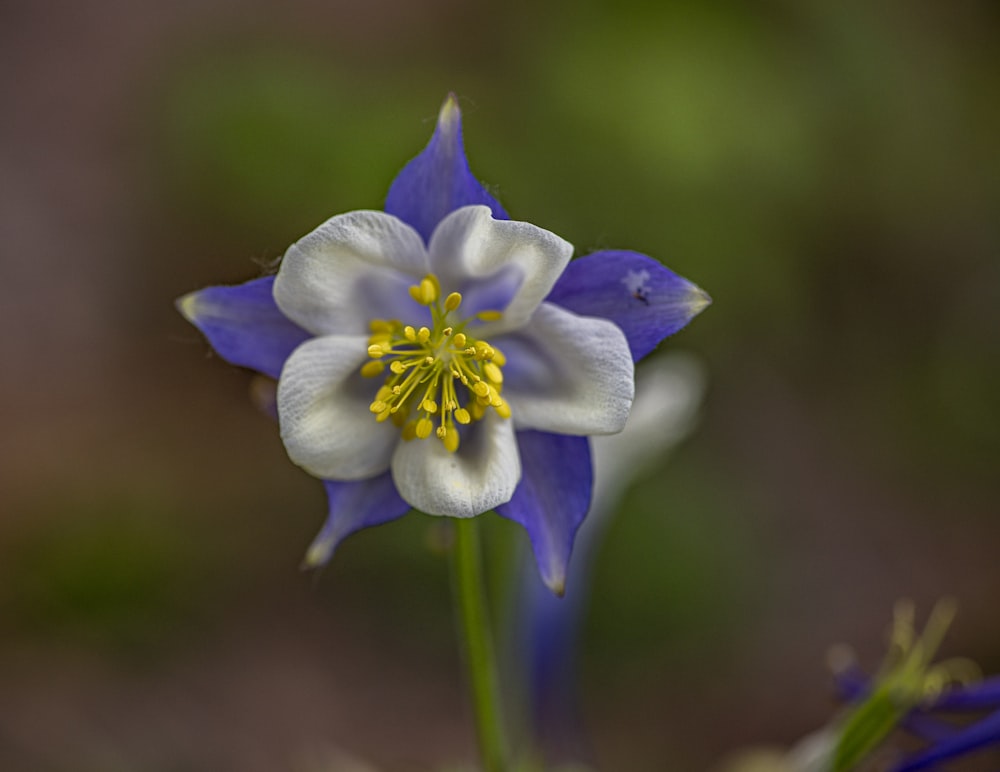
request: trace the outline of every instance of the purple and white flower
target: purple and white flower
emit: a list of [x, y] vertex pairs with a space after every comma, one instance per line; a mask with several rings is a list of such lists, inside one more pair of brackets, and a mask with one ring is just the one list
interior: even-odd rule
[[710, 303], [705, 292], [645, 255], [629, 251], [600, 251], [570, 262], [574, 247], [555, 234], [526, 222], [514, 221], [471, 174], [464, 154], [460, 110], [452, 95], [444, 102], [431, 143], [392, 182], [384, 211], [356, 211], [334, 217], [289, 247], [276, 274], [233, 287], [210, 287], [179, 299], [178, 306], [225, 360], [277, 379], [277, 411], [282, 439], [291, 459], [325, 484], [330, 502], [328, 520], [307, 553], [306, 565], [324, 564], [340, 541], [357, 530], [399, 518], [413, 508], [435, 515], [471, 517], [493, 509], [527, 529], [544, 583], [561, 594], [574, 537], [590, 506], [592, 475], [589, 436], [615, 433], [624, 428], [634, 394], [633, 364]]

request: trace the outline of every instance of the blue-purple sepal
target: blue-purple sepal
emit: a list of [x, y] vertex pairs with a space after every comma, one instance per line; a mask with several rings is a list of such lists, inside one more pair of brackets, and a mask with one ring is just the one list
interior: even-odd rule
[[590, 508], [593, 474], [589, 438], [555, 434], [537, 431], [523, 431], [517, 433], [522, 469], [522, 478], [510, 502], [497, 507], [497, 512], [502, 516], [520, 524], [527, 530], [542, 580], [557, 596], [564, 593], [568, 563], [577, 531]]
[[340, 543], [350, 535], [362, 529], [383, 524], [402, 517], [410, 511], [410, 506], [400, 497], [392, 480], [390, 471], [376, 477], [358, 481], [322, 481], [328, 496], [328, 517], [321, 530], [311, 544], [303, 561], [303, 568], [317, 568], [327, 563]]
[[603, 318], [615, 323], [626, 335], [634, 361], [638, 361], [652, 351], [660, 341], [680, 330], [711, 303], [710, 297], [696, 285], [676, 274], [646, 255], [626, 250], [602, 250], [571, 261], [553, 288], [546, 300], [580, 315]]
[[277, 380], [288, 356], [303, 342], [312, 336], [281, 313], [274, 301], [272, 293], [274, 277], [268, 276], [233, 286], [213, 286], [185, 295], [177, 301], [178, 310], [203, 333], [216, 352], [227, 362], [254, 370]]
[[391, 184], [385, 205], [385, 211], [399, 218], [417, 230], [426, 243], [440, 221], [451, 212], [464, 206], [480, 204], [489, 206], [495, 219], [508, 219], [507, 213], [472, 174], [465, 155], [462, 134], [461, 114], [455, 95], [449, 94], [440, 111], [435, 132], [426, 148], [405, 166]]

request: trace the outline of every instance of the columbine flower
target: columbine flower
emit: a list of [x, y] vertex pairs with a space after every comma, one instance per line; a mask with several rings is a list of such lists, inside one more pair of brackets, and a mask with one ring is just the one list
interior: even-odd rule
[[202, 331], [222, 358], [277, 379], [277, 410], [282, 439], [291, 459], [325, 483], [330, 507], [328, 520], [306, 555], [307, 566], [324, 564], [340, 541], [357, 530], [401, 517], [412, 507], [431, 514], [468, 518], [492, 509], [526, 527], [545, 584], [561, 594], [574, 536], [589, 507], [592, 475], [588, 435], [617, 433], [625, 425], [633, 395], [633, 364], [710, 303], [705, 292], [646, 256], [630, 251], [600, 251], [569, 263], [573, 247], [556, 235], [528, 223], [509, 220], [501, 205], [471, 176], [463, 150], [460, 112], [454, 96], [445, 100], [432, 141], [392, 182], [384, 211], [357, 211], [334, 217], [288, 248], [277, 274], [233, 287], [211, 287], [179, 299], [179, 310]]

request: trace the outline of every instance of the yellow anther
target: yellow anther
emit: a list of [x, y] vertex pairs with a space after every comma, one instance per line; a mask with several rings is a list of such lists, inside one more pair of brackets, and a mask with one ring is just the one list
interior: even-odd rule
[[420, 285], [420, 291], [424, 305], [429, 305], [433, 303], [438, 299], [439, 291], [439, 286], [432, 276], [428, 276], [421, 280]]
[[[405, 440], [429, 437], [433, 431], [449, 451], [455, 452], [460, 442], [458, 427], [481, 419], [491, 407], [504, 417], [509, 417], [511, 411], [502, 397], [504, 356], [484, 340], [471, 337], [462, 331], [470, 319], [450, 318], [462, 306], [463, 298], [459, 292], [442, 293], [440, 283], [433, 274], [428, 274], [409, 288], [410, 296], [419, 303], [428, 307], [433, 324], [418, 327], [395, 320], [377, 319], [371, 321], [367, 353], [372, 360], [360, 365], [360, 374], [365, 377], [384, 375], [385, 379], [369, 408], [378, 421], [392, 420]], [[502, 318], [500, 311], [485, 311], [477, 316], [486, 321]], [[459, 382], [467, 391], [460, 401]]]
[[485, 310], [476, 314], [476, 317], [482, 321], [497, 321], [503, 318], [503, 312], [498, 310]]
[[384, 363], [379, 360], [374, 360], [365, 363], [362, 367], [360, 372], [363, 377], [371, 378], [380, 374], [384, 371], [385, 367]]
[[492, 362], [501, 367], [503, 367], [506, 363], [506, 358], [503, 354], [499, 349], [494, 348], [493, 353]]

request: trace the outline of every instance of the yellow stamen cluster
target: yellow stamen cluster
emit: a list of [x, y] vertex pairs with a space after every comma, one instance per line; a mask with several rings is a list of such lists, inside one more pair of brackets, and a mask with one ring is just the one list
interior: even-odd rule
[[[433, 433], [450, 452], [457, 451], [459, 435], [455, 424], [467, 424], [482, 418], [490, 406], [503, 418], [510, 417], [510, 408], [501, 395], [505, 359], [502, 353], [485, 341], [472, 338], [463, 332], [469, 319], [452, 322], [448, 318], [461, 307], [462, 297], [457, 291], [447, 295], [442, 302], [440, 284], [432, 273], [408, 290], [416, 302], [428, 307], [432, 316], [432, 327], [415, 328], [395, 320], [376, 319], [371, 322], [368, 353], [371, 360], [362, 365], [361, 374], [366, 377], [377, 377], [388, 369], [389, 373], [369, 408], [379, 422], [391, 419], [401, 429], [403, 440], [425, 439]], [[501, 312], [485, 311], [475, 315], [481, 319], [499, 319]], [[468, 397], [462, 407], [456, 383], [466, 388]]]

